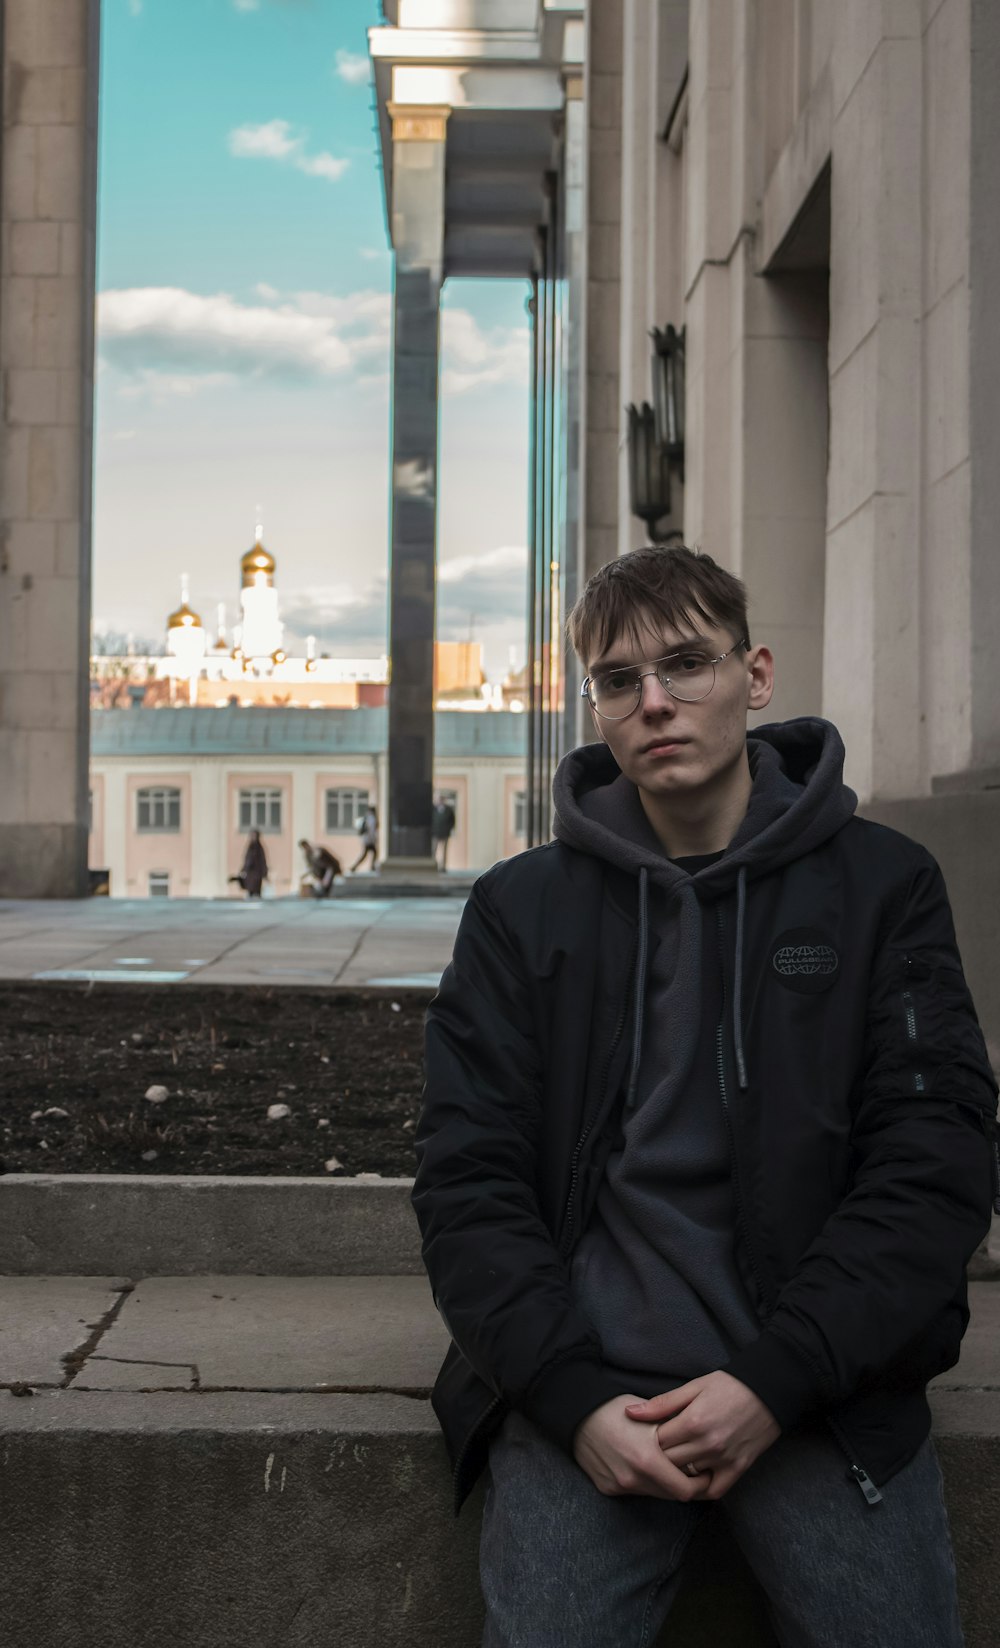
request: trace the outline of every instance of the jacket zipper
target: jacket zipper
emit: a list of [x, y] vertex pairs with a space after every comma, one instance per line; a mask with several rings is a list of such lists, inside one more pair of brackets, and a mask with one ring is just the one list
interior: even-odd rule
[[850, 1477], [857, 1485], [869, 1506], [874, 1507], [882, 1503], [882, 1496], [878, 1488], [863, 1467], [854, 1458], [851, 1446], [836, 1421], [831, 1416], [826, 1416], [826, 1424], [838, 1446], [848, 1463]]
[[[1000, 1215], [1000, 1127], [995, 1119], [980, 1105], [970, 1105], [967, 1101], [955, 1100], [953, 1102], [975, 1110], [987, 1139], [991, 1157], [992, 1198], [994, 1212]], [[905, 989], [902, 993], [902, 1001], [906, 1023], [907, 1036], [911, 1045], [916, 1045], [918, 1038], [918, 1027], [915, 1002], [911, 991]], [[921, 1072], [914, 1072], [914, 1087], [917, 1092], [922, 1092], [926, 1089]], [[903, 958], [907, 969], [912, 965], [912, 958], [908, 955]]]
[[560, 1249], [561, 1256], [566, 1257], [572, 1245], [572, 1219], [574, 1204], [579, 1186], [579, 1173], [581, 1157], [597, 1119], [602, 1113], [612, 1062], [623, 1032], [628, 1009], [628, 1004], [635, 968], [635, 959], [633, 955], [616, 1026], [603, 1067], [597, 1102], [578, 1139], [571, 1158], [570, 1173], [570, 1183], [565, 1207], [563, 1224], [564, 1234]]
[[902, 997], [908, 1038], [911, 1043], [917, 1042], [917, 1033], [916, 1012], [912, 994], [909, 990], [903, 990]]
[[[918, 1032], [916, 1007], [912, 992], [908, 989], [904, 989], [901, 997], [905, 1020], [907, 1040], [912, 1050], [916, 1048], [918, 1040]], [[922, 1094], [925, 1090], [924, 1077], [920, 1071], [915, 1069], [913, 1073], [913, 1081], [914, 1091]]]
[[[729, 1147], [732, 1179], [739, 1226], [742, 1232], [753, 1275], [762, 1301], [769, 1310], [773, 1308], [770, 1289], [765, 1288], [750, 1235], [740, 1184], [734, 1133], [725, 1079], [724, 1042], [724, 1027], [726, 1015], [726, 992], [721, 904], [717, 906], [717, 922], [723, 986], [722, 1017], [717, 1028], [716, 1044], [719, 1088]], [[853, 1451], [836, 1422], [829, 1416], [825, 1416], [825, 1422], [840, 1450], [847, 1460], [851, 1479], [856, 1483], [869, 1506], [874, 1507], [882, 1503], [882, 1495], [864, 1468], [853, 1456]]]

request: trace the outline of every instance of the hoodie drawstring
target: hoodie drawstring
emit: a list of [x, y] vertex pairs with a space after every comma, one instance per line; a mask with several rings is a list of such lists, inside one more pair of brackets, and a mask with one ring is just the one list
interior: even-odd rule
[[744, 945], [744, 923], [746, 899], [746, 866], [740, 866], [737, 879], [737, 909], [733, 1004], [733, 1032], [738, 1082], [740, 1090], [747, 1090], [748, 1078], [743, 1043], [742, 1012], [743, 951]]
[[634, 1106], [641, 1057], [648, 946], [648, 870], [642, 866], [639, 871], [639, 891], [638, 896], [639, 916], [638, 952], [636, 972], [634, 1021], [632, 1055], [626, 1101], [626, 1110]]
[[[648, 955], [648, 870], [642, 866], [639, 871], [638, 916], [638, 950], [635, 982], [632, 1051], [625, 1109], [631, 1109], [635, 1103], [642, 1048]], [[747, 875], [745, 867], [740, 866], [737, 878], [737, 907], [733, 1002], [733, 1034], [739, 1090], [745, 1091], [749, 1084], [743, 1040], [742, 1007], [743, 962]]]

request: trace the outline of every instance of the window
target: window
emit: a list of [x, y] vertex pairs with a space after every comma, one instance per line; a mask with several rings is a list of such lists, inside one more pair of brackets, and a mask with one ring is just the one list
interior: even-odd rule
[[325, 793], [325, 829], [327, 834], [356, 830], [369, 804], [369, 791], [358, 788], [346, 788], [328, 789]]
[[141, 832], [175, 832], [180, 830], [181, 794], [179, 789], [168, 787], [151, 787], [137, 790], [137, 829]]
[[148, 879], [148, 891], [150, 897], [168, 897], [170, 892], [170, 872], [165, 871], [150, 871]]
[[516, 836], [525, 836], [527, 829], [527, 790], [519, 790], [514, 793], [514, 818], [513, 831]]
[[282, 831], [282, 793], [280, 789], [255, 788], [239, 790], [239, 830], [244, 831], [256, 830], [262, 833], [276, 834]]

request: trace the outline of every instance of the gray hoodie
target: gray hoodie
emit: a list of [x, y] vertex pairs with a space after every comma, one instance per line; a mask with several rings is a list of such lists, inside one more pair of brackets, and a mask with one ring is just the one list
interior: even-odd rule
[[693, 874], [667, 858], [642, 809], [639, 795], [604, 745], [585, 745], [566, 756], [555, 773], [555, 835], [561, 840], [639, 877], [639, 945], [631, 1073], [619, 1136], [612, 1148], [590, 1222], [573, 1258], [573, 1288], [601, 1340], [605, 1362], [636, 1376], [635, 1386], [661, 1388], [725, 1365], [735, 1350], [755, 1339], [760, 1329], [743, 1256], [737, 1252], [729, 1153], [715, 1070], [715, 1046], [706, 1047], [703, 990], [721, 991], [714, 956], [703, 955], [704, 907], [736, 889], [737, 926], [733, 1032], [740, 1086], [746, 1085], [741, 1023], [742, 938], [747, 882], [807, 853], [839, 830], [855, 811], [856, 797], [842, 782], [843, 747], [836, 729], [825, 721], [805, 718], [755, 729], [747, 738], [753, 788], [747, 814], [722, 857]]

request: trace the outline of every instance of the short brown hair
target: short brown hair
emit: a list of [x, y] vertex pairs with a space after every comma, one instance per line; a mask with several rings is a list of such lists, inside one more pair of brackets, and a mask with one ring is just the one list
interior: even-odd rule
[[566, 632], [579, 659], [587, 666], [623, 634], [636, 642], [651, 619], [659, 619], [676, 630], [699, 619], [733, 631], [733, 640], [750, 640], [747, 618], [747, 594], [743, 582], [708, 556], [680, 545], [640, 547], [604, 564], [590, 579], [567, 617]]

